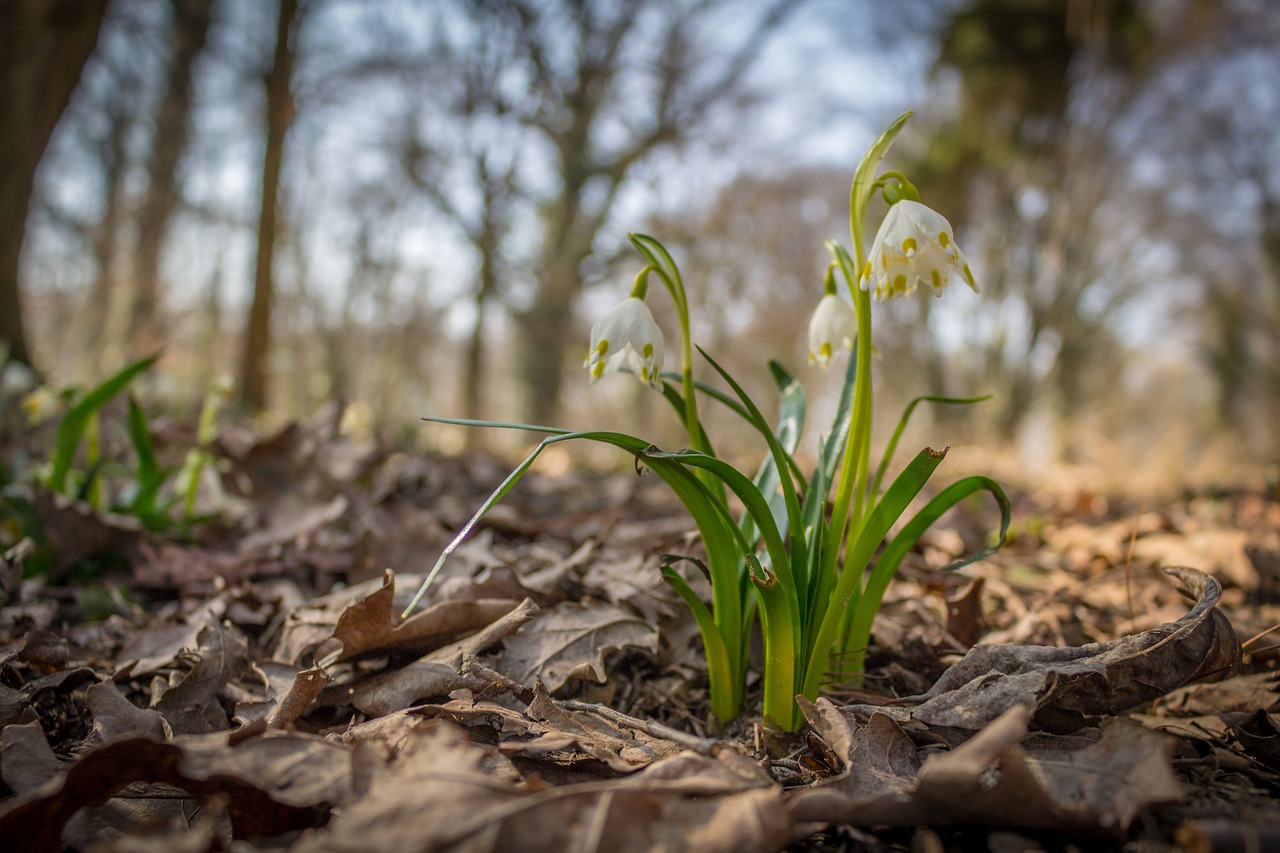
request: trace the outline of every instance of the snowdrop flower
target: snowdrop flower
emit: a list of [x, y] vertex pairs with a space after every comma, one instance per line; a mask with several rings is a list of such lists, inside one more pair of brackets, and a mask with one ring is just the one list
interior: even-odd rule
[[958, 273], [976, 293], [978, 288], [964, 256], [954, 241], [950, 223], [941, 215], [917, 201], [903, 200], [891, 206], [878, 231], [862, 273], [860, 283], [863, 290], [867, 290], [874, 278], [876, 298], [881, 301], [912, 293], [920, 283], [930, 286], [935, 296], [941, 295], [953, 273]]
[[663, 365], [664, 349], [663, 333], [643, 299], [631, 296], [621, 302], [598, 320], [592, 328], [590, 352], [583, 366], [589, 370], [592, 383], [603, 376], [623, 370], [634, 374], [651, 387], [662, 388], [659, 376]]
[[856, 315], [853, 309], [838, 296], [833, 293], [827, 293], [820, 300], [811, 318], [809, 325], [809, 363], [817, 362], [824, 369], [828, 367], [836, 351], [840, 348], [852, 349], [856, 331]]

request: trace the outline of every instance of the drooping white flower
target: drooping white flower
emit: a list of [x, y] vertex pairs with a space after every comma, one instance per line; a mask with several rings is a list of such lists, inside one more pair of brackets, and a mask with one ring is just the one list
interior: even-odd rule
[[620, 371], [631, 372], [651, 387], [662, 388], [659, 376], [663, 365], [664, 351], [664, 337], [649, 308], [642, 299], [632, 296], [622, 301], [597, 321], [592, 328], [590, 352], [583, 366], [589, 370], [592, 383], [603, 376]]
[[835, 294], [828, 293], [823, 296], [816, 307], [809, 324], [809, 363], [817, 362], [824, 369], [828, 367], [837, 350], [841, 348], [852, 349], [857, 328], [856, 315], [852, 307]]
[[964, 255], [956, 244], [951, 227], [946, 218], [919, 202], [903, 200], [891, 206], [876, 235], [860, 280], [861, 287], [866, 291], [874, 279], [876, 298], [881, 301], [912, 293], [920, 283], [929, 286], [936, 297], [940, 296], [953, 274], [959, 274], [976, 293], [978, 288]]

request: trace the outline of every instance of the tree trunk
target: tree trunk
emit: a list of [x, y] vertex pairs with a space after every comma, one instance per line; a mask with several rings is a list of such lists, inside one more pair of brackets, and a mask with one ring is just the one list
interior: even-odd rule
[[172, 43], [167, 66], [165, 90], [157, 109], [147, 171], [149, 179], [148, 192], [137, 214], [137, 240], [133, 301], [130, 313], [128, 344], [131, 356], [136, 358], [153, 352], [163, 343], [158, 315], [160, 298], [159, 261], [165, 235], [179, 202], [177, 171], [189, 138], [189, 118], [194, 98], [194, 65], [206, 42], [211, 20], [212, 0], [172, 0]]
[[520, 368], [530, 422], [538, 424], [554, 424], [558, 414], [565, 365], [570, 350], [576, 342], [585, 354], [586, 343], [574, 341], [573, 302], [581, 287], [578, 267], [583, 258], [563, 254], [547, 266], [536, 301], [520, 318], [523, 352]]
[[118, 353], [112, 351], [121, 328], [117, 314], [119, 305], [118, 266], [121, 244], [121, 233], [125, 217], [125, 179], [128, 162], [127, 143], [132, 125], [132, 98], [112, 99], [106, 113], [110, 124], [98, 149], [102, 164], [104, 184], [104, 209], [93, 234], [93, 254], [97, 269], [80, 321], [88, 358], [96, 364], [111, 364], [118, 360]]
[[266, 100], [266, 144], [264, 157], [253, 298], [247, 325], [241, 370], [240, 398], [250, 409], [261, 410], [267, 406], [267, 364], [271, 333], [271, 312], [274, 293], [273, 260], [277, 227], [277, 203], [286, 134], [294, 115], [291, 83], [294, 55], [291, 39], [298, 13], [299, 0], [281, 0], [280, 4], [272, 66], [264, 80]]
[[78, 83], [82, 71], [97, 42], [107, 4], [103, 0], [0, 0], [0, 105], [0, 347], [8, 346], [10, 358], [33, 367], [24, 329], [18, 279], [19, 259], [36, 170], [55, 127]]

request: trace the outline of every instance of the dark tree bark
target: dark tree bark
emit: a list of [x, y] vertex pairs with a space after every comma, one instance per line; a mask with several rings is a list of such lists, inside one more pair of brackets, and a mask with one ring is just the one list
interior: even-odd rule
[[7, 346], [12, 359], [33, 367], [33, 361], [24, 330], [18, 279], [20, 254], [36, 170], [55, 127], [80, 79], [81, 73], [97, 42], [107, 5], [106, 0], [0, 0], [0, 131], [0, 346]]
[[271, 334], [271, 315], [274, 296], [273, 260], [277, 233], [277, 205], [286, 134], [293, 121], [295, 108], [291, 87], [295, 57], [293, 39], [299, 15], [299, 0], [280, 0], [272, 64], [264, 79], [266, 102], [266, 141], [263, 166], [257, 249], [255, 260], [254, 293], [246, 330], [240, 376], [240, 398], [250, 409], [264, 409], [268, 403], [267, 364]]
[[211, 21], [213, 0], [172, 0], [172, 43], [167, 65], [165, 89], [156, 112], [155, 125], [147, 167], [149, 182], [148, 191], [137, 214], [137, 245], [134, 274], [135, 283], [128, 335], [130, 353], [136, 358], [153, 352], [163, 343], [158, 315], [160, 299], [159, 262], [165, 235], [179, 203], [178, 168], [188, 142], [191, 111], [194, 99], [194, 66], [206, 43]]

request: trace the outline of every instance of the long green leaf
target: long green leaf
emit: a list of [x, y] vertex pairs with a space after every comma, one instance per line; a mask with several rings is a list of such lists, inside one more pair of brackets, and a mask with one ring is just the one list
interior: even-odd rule
[[855, 671], [859, 670], [869, 641], [872, 624], [888, 585], [905, 555], [913, 548], [925, 531], [947, 511], [963, 500], [981, 491], [988, 491], [996, 501], [1001, 513], [1001, 524], [996, 543], [982, 548], [973, 554], [946, 567], [947, 571], [956, 569], [995, 553], [1004, 544], [1011, 518], [1011, 504], [1006, 494], [996, 482], [984, 476], [971, 476], [962, 479], [944, 489], [924, 506], [902, 529], [886, 547], [872, 572], [856, 609], [846, 647], [851, 651]]
[[682, 576], [669, 565], [663, 565], [662, 570], [664, 578], [682, 598], [693, 614], [703, 641], [707, 662], [713, 714], [719, 719], [730, 719], [739, 712], [741, 704], [739, 684], [725, 641], [716, 624], [711, 612]]
[[825, 442], [825, 449], [820, 458], [825, 481], [830, 485], [840, 463], [851, 425], [853, 405], [853, 396], [857, 366], [856, 351], [850, 353], [836, 412], [829, 432]]
[[56, 435], [54, 453], [47, 484], [51, 491], [60, 492], [64, 490], [75, 452], [93, 415], [104, 405], [125, 388], [139, 374], [148, 368], [161, 356], [157, 353], [129, 365], [92, 390], [70, 408], [60, 424]]
[[[799, 502], [794, 482], [789, 472], [796, 467], [793, 459], [783, 448], [754, 402], [745, 391], [727, 371], [699, 346], [698, 350], [702, 355], [731, 387], [751, 416], [753, 422], [764, 437], [775, 465], [787, 509], [787, 528], [790, 536], [792, 552], [801, 568], [808, 564], [804, 556], [805, 547]], [[806, 579], [798, 575], [793, 575], [793, 583], [797, 585], [796, 592], [802, 601], [806, 596], [805, 584]]]
[[[822, 575], [818, 601], [828, 603], [819, 628], [809, 649], [809, 659], [804, 676], [804, 695], [812, 699], [816, 697], [831, 651], [851, 609], [857, 607], [861, 600], [863, 574], [875, 550], [896, 521], [927, 482], [945, 456], [946, 451], [936, 451], [926, 448], [916, 456], [891, 484], [884, 497], [868, 516], [854, 547], [846, 554], [843, 568], [835, 582], [826, 574]], [[839, 547], [839, 543], [828, 543], [826, 547]]]
[[916, 407], [922, 402], [930, 402], [942, 404], [965, 405], [984, 401], [991, 398], [993, 393], [979, 396], [963, 398], [957, 398], [932, 395], [916, 397], [907, 404], [887, 445], [871, 486], [871, 493], [873, 497], [879, 493], [880, 486], [889, 467], [899, 441]]
[[[460, 546], [483, 516], [504, 497], [523, 477], [542, 452], [553, 443], [574, 438], [600, 438], [609, 437], [610, 442], [638, 453], [650, 445], [645, 441], [622, 433], [590, 432], [560, 432], [545, 439], [520, 463], [482, 504], [475, 514], [468, 520], [445, 548], [401, 617], [406, 619], [417, 606], [450, 555]], [[483, 422], [470, 422], [465, 425], [489, 425], [497, 427], [543, 431], [539, 428], [526, 425]], [[434, 422], [459, 423], [454, 419], [432, 418]]]
[[155, 522], [157, 497], [166, 475], [157, 462], [151, 437], [144, 413], [132, 394], [128, 395], [127, 430], [137, 458], [136, 492], [128, 508], [130, 512], [142, 519], [150, 525]]

